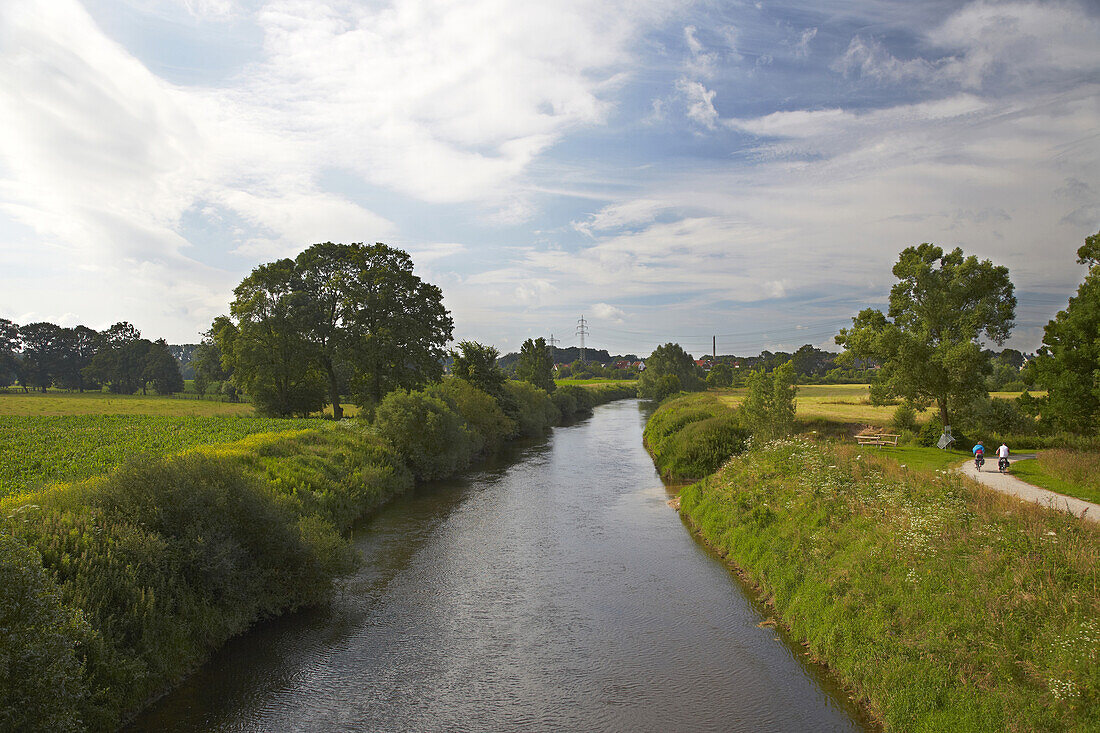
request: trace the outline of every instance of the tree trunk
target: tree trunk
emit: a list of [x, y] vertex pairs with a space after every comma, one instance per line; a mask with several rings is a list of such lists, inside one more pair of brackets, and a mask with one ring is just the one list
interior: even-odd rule
[[941, 421], [944, 426], [948, 426], [950, 425], [946, 398], [938, 398], [937, 402], [940, 412]]
[[335, 420], [341, 420], [343, 417], [343, 410], [340, 401], [339, 387], [334, 369], [330, 359], [324, 357], [323, 364], [328, 378], [329, 386], [329, 396], [333, 411], [333, 416]]

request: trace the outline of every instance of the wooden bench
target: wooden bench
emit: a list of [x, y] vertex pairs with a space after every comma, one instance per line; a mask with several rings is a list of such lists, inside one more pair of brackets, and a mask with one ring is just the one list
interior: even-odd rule
[[857, 443], [861, 446], [897, 446], [900, 435], [886, 434], [869, 434], [865, 435], [856, 435]]

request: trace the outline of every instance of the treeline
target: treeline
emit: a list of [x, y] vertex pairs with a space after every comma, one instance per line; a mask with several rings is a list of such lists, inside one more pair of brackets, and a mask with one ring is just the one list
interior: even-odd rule
[[165, 395], [183, 391], [184, 383], [179, 364], [165, 341], [143, 339], [135, 326], [121, 321], [101, 333], [82, 325], [68, 329], [49, 322], [36, 322], [20, 326], [7, 319], [0, 319], [0, 386], [20, 385], [26, 390], [32, 389], [44, 392], [51, 387], [81, 391], [106, 389], [116, 394], [132, 394], [140, 390], [144, 395], [151, 387], [156, 393]]

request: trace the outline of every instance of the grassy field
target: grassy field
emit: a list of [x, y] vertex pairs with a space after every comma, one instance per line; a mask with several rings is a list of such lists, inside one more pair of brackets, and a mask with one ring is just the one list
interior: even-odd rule
[[254, 411], [251, 404], [221, 402], [206, 400], [176, 398], [152, 395], [117, 395], [101, 392], [73, 393], [58, 391], [24, 393], [11, 391], [6, 392], [0, 391], [0, 416], [120, 415], [173, 416], [233, 416], [252, 415]]
[[1022, 480], [1049, 490], [1095, 503], [1100, 503], [1100, 456], [1091, 452], [1063, 450], [1047, 450], [1039, 452], [1036, 460], [1021, 461], [1013, 464], [1011, 473]]
[[[681, 491], [681, 510], [706, 541], [746, 574], [774, 614], [804, 645], [811, 656], [828, 664], [888, 731], [1100, 731], [1100, 529], [1062, 513], [1052, 512], [996, 493], [953, 473], [935, 469], [944, 463], [908, 449], [877, 452], [853, 445], [790, 439], [765, 445], [732, 459], [710, 477]], [[905, 457], [906, 467], [891, 458]]]
[[[846, 385], [800, 385], [796, 398], [797, 417], [803, 420], [822, 419], [830, 421], [884, 427], [891, 423], [897, 405], [874, 406], [869, 403], [869, 385], [863, 384]], [[738, 406], [745, 397], [745, 387], [721, 392], [723, 401], [732, 406]], [[932, 407], [918, 414], [918, 419], [923, 421], [938, 414], [936, 408]], [[990, 396], [1009, 399], [1017, 397], [1020, 393], [994, 392]], [[1035, 396], [1044, 394], [1036, 391]]]
[[[138, 456], [165, 456], [194, 446], [233, 442], [252, 434], [283, 431], [318, 426], [318, 420], [293, 420], [232, 416], [102, 415], [79, 414], [59, 416], [22, 416], [0, 415], [0, 497], [26, 492], [43, 483], [75, 480], [105, 473]], [[72, 400], [81, 404], [90, 401]]]

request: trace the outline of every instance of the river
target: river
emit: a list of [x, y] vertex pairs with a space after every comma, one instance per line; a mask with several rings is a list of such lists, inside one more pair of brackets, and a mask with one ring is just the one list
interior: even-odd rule
[[391, 503], [359, 527], [354, 537], [365, 563], [327, 607], [292, 614], [263, 624], [229, 644], [171, 694], [150, 708], [130, 728], [135, 731], [512, 731], [541, 730], [676, 731], [861, 731], [858, 715], [829, 681], [770, 629], [733, 574], [686, 530], [640, 441], [646, 413], [638, 401], [625, 400], [598, 407], [590, 418], [556, 429], [544, 439], [517, 446], [462, 479], [425, 485]]

